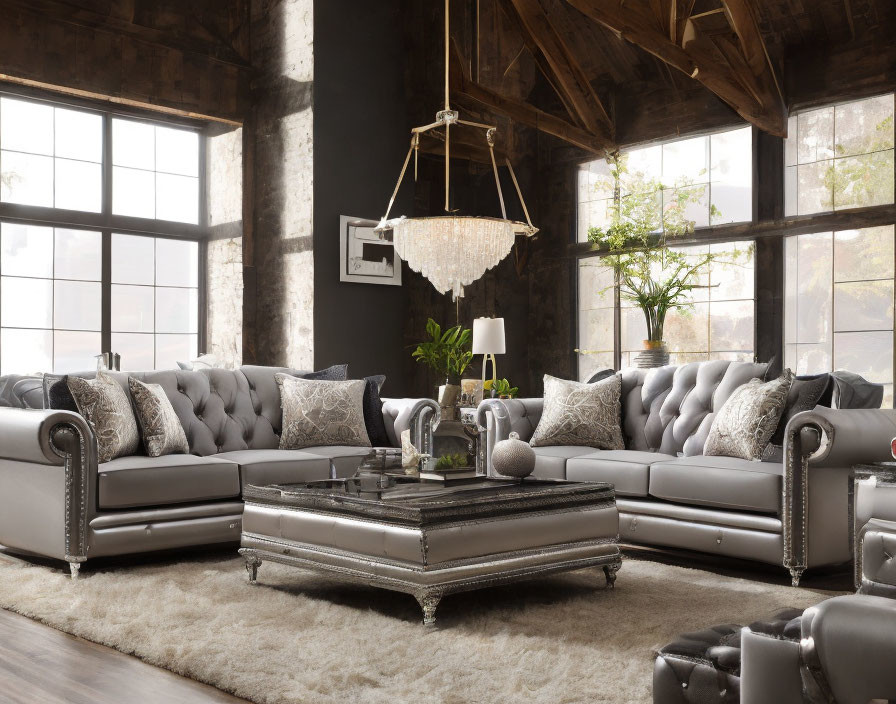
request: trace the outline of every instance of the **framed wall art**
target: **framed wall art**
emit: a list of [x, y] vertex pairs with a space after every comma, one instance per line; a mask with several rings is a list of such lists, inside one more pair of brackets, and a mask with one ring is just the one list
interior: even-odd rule
[[388, 285], [401, 285], [401, 260], [395, 252], [391, 230], [384, 233], [374, 232], [379, 221], [343, 215], [340, 219], [340, 281]]

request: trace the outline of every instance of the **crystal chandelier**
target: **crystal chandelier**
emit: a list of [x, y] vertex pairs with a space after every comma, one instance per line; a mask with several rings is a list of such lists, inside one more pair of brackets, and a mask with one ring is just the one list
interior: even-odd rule
[[[496, 126], [460, 119], [459, 113], [449, 106], [449, 0], [445, 0], [445, 95], [444, 109], [438, 112], [434, 122], [411, 130], [411, 144], [385, 214], [375, 230], [382, 234], [392, 229], [395, 251], [413, 270], [423, 274], [440, 293], [452, 292], [454, 299], [463, 296], [463, 287], [479, 279], [487, 269], [494, 267], [510, 253], [517, 235], [533, 236], [538, 230], [533, 226], [510, 160], [505, 160], [526, 219], [525, 223], [508, 220], [494, 152]], [[450, 206], [450, 134], [453, 125], [478, 129], [484, 133], [491, 160], [502, 218], [455, 215]], [[415, 161], [415, 174], [421, 134], [444, 127], [445, 157], [445, 196], [444, 209], [447, 215], [432, 217], [388, 218], [413, 154]]]

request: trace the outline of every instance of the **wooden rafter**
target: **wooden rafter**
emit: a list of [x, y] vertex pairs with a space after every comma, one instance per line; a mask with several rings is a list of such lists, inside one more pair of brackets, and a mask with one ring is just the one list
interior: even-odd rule
[[508, 0], [516, 12], [527, 42], [536, 45], [552, 73], [553, 82], [562, 94], [563, 102], [573, 110], [573, 117], [590, 132], [607, 139], [612, 139], [614, 130], [612, 121], [581, 67], [574, 57], [569, 47], [554, 27], [539, 0]]
[[[749, 0], [722, 0], [730, 31], [724, 33], [710, 32], [702, 33], [690, 14], [694, 3], [675, 0], [628, 0], [625, 4], [620, 0], [566, 0], [569, 4], [610, 29], [620, 37], [638, 46], [700, 82], [732, 107], [747, 121], [770, 133], [781, 136], [786, 136], [786, 111], [782, 95], [755, 19]], [[731, 43], [732, 32], [736, 38], [736, 43]]]
[[545, 55], [526, 29], [511, 0], [498, 0], [499, 5], [503, 8], [505, 15], [510, 22], [516, 32], [521, 38], [525, 46], [542, 75], [549, 84], [563, 105], [568, 116], [578, 127], [585, 127], [577, 120], [575, 108], [558, 83], [549, 64]]
[[485, 109], [508, 117], [515, 121], [552, 135], [568, 143], [592, 153], [602, 155], [615, 147], [611, 140], [593, 134], [556, 116], [538, 109], [528, 103], [504, 96], [472, 80], [467, 71], [456, 44], [452, 43], [451, 92], [464, 96]]

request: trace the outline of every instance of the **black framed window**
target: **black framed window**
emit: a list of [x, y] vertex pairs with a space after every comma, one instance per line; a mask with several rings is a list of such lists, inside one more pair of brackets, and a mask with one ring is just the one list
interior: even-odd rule
[[[675, 206], [677, 192], [689, 193], [685, 215], [697, 229], [730, 223], [749, 222], [753, 219], [752, 196], [752, 127], [740, 127], [623, 150], [622, 157], [624, 167], [618, 183], [614, 181], [610, 164], [602, 159], [582, 164], [577, 171], [577, 213], [576, 242], [586, 243], [590, 228], [610, 226], [614, 203], [633, 194], [648, 194], [659, 212]], [[667, 318], [665, 335], [673, 364], [712, 359], [753, 359], [755, 351], [755, 283], [752, 240], [738, 240], [726, 243], [683, 245], [673, 249], [696, 256], [708, 253], [721, 255], [719, 260], [707, 266], [700, 276], [706, 287], [692, 291], [686, 303], [671, 310]], [[647, 334], [643, 313], [619, 295], [612, 270], [597, 256], [585, 254], [577, 260], [577, 360], [579, 377], [584, 380], [599, 369], [631, 367]]]
[[123, 370], [173, 368], [177, 361], [194, 358], [204, 345], [202, 260], [207, 219], [204, 194], [205, 141], [199, 124], [161, 120], [151, 115], [98, 109], [87, 103], [62, 104], [39, 96], [0, 93], [0, 373], [67, 372], [94, 368], [96, 354], [113, 351], [121, 355]]

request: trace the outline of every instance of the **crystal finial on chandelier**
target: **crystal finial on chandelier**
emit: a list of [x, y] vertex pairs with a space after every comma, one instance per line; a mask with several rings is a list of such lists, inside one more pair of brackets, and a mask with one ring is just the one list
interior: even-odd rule
[[[443, 293], [452, 292], [454, 299], [463, 296], [463, 287], [477, 280], [489, 269], [495, 266], [511, 252], [517, 234], [531, 236], [539, 231], [532, 224], [511, 163], [506, 161], [518, 197], [526, 218], [525, 223], [508, 220], [494, 153], [495, 126], [462, 120], [457, 111], [451, 109], [449, 99], [449, 0], [445, 0], [445, 104], [432, 124], [414, 128], [411, 132], [411, 144], [384, 217], [376, 229], [380, 232], [391, 229], [396, 253], [414, 270], [428, 278], [436, 289]], [[496, 218], [454, 215], [435, 217], [389, 219], [389, 215], [411, 159], [419, 149], [420, 135], [437, 128], [444, 127], [445, 158], [445, 211], [449, 214], [450, 172], [450, 135], [452, 126], [464, 126], [483, 130], [491, 159], [502, 217]]]

